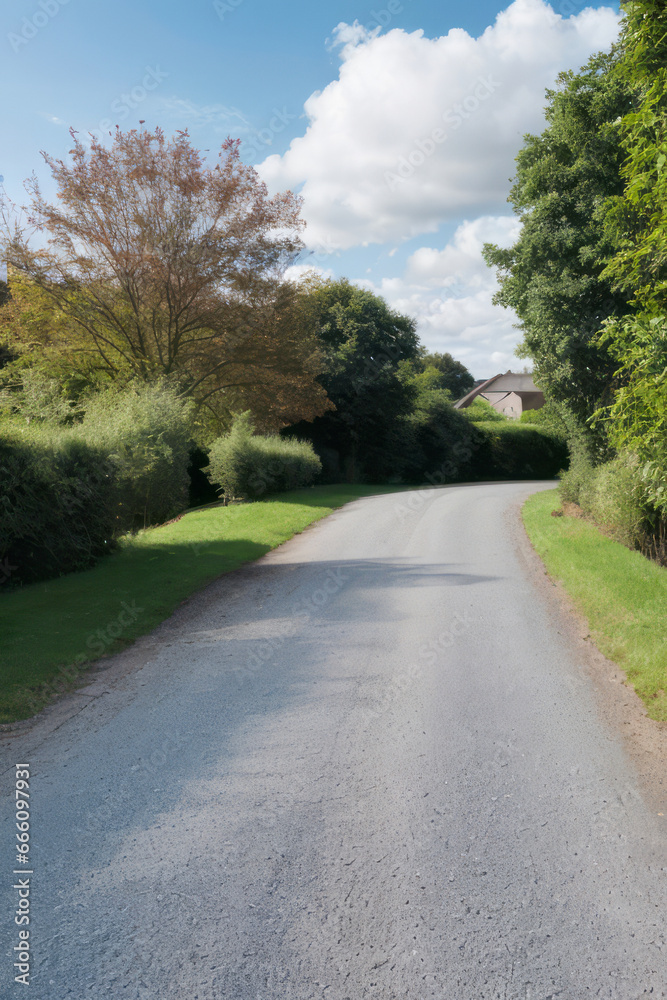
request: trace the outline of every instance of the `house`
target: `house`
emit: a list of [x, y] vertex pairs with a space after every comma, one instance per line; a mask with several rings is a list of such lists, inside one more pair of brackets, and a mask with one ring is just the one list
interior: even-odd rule
[[535, 385], [531, 374], [516, 373], [508, 371], [480, 383], [461, 399], [454, 403], [454, 408], [458, 409], [467, 408], [478, 396], [486, 399], [497, 411], [510, 418], [518, 419], [525, 410], [537, 409], [544, 405], [545, 400], [543, 392]]

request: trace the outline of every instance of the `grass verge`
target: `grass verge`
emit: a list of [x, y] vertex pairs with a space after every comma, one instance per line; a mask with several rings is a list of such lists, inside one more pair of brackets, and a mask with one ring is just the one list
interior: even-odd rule
[[349, 501], [373, 494], [396, 492], [402, 487], [339, 485], [296, 490], [257, 503], [207, 508], [187, 513], [177, 521], [127, 537], [117, 552], [101, 560], [94, 568], [0, 595], [0, 723], [8, 723], [29, 717], [62, 692], [76, 686], [88, 665], [102, 656], [117, 652], [167, 618], [178, 604], [217, 577], [259, 557]]
[[603, 535], [588, 521], [570, 517], [552, 517], [551, 512], [561, 506], [558, 491], [535, 493], [523, 506], [523, 520], [530, 539], [552, 577], [560, 581], [588, 622], [591, 637], [600, 650], [624, 670], [629, 681], [646, 705], [649, 717], [667, 722], [667, 570]]

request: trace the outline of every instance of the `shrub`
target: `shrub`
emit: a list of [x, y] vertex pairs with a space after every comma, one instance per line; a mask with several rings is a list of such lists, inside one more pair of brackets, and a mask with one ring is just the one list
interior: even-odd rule
[[598, 466], [580, 461], [564, 477], [560, 488], [561, 500], [578, 504], [584, 513], [590, 516], [607, 534], [628, 547], [637, 549], [659, 562], [665, 561], [665, 520], [652, 501], [651, 493], [647, 489], [642, 467], [637, 457], [629, 453], [622, 453], [615, 458]]
[[507, 423], [508, 418], [498, 411], [482, 396], [477, 396], [469, 406], [460, 410], [461, 413], [465, 415], [467, 419], [474, 423], [483, 422], [487, 423], [492, 421], [499, 423]]
[[19, 426], [4, 422], [0, 438], [0, 476], [2, 487], [0, 498], [0, 562], [3, 568], [1, 581], [11, 586], [51, 578], [65, 573], [90, 567], [98, 557], [113, 548], [115, 518], [110, 499], [110, 485], [113, 481], [113, 465], [103, 451], [83, 442], [72, 430]]
[[425, 477], [436, 475], [443, 481], [456, 479], [465, 463], [472, 454], [472, 443], [475, 433], [474, 426], [452, 404], [446, 390], [425, 390], [419, 393], [413, 412], [398, 421], [389, 440], [390, 456], [395, 473], [408, 482], [422, 482]]
[[570, 469], [563, 474], [560, 484], [560, 494], [562, 502], [568, 502], [580, 505], [581, 496], [583, 491], [589, 482], [594, 472], [594, 467], [588, 462], [580, 459], [571, 465]]
[[507, 420], [501, 422], [476, 423], [472, 445], [473, 451], [472, 457], [462, 471], [470, 479], [548, 479], [556, 477], [568, 464], [569, 459], [567, 445], [561, 437], [540, 428]]
[[545, 404], [538, 408], [523, 411], [519, 419], [520, 424], [536, 426], [566, 440], [569, 435], [569, 429], [565, 418], [561, 410], [558, 406], [550, 402], [546, 402]]
[[632, 548], [639, 546], [645, 533], [647, 511], [644, 503], [644, 490], [636, 459], [624, 454], [594, 469], [592, 474], [583, 484], [580, 494], [580, 507], [617, 540]]
[[191, 404], [180, 399], [176, 389], [163, 384], [104, 393], [90, 400], [83, 423], [69, 427], [52, 423], [3, 422], [0, 440], [0, 560], [4, 568], [0, 578], [12, 584], [34, 582], [92, 566], [99, 556], [111, 550], [117, 537], [131, 529], [168, 519], [185, 508], [188, 499]]
[[254, 426], [249, 412], [236, 417], [229, 433], [218, 439], [211, 445], [208, 476], [212, 483], [216, 484], [225, 498], [257, 499], [266, 494], [287, 490], [311, 484], [320, 472], [322, 465], [314, 451], [311, 443], [292, 438], [282, 438], [277, 435], [260, 436], [254, 434]]
[[113, 489], [118, 533], [163, 522], [186, 508], [188, 500], [192, 402], [182, 399], [177, 388], [163, 381], [151, 384], [136, 384], [119, 391], [109, 391], [99, 394], [88, 401], [81, 431], [85, 440], [109, 455], [115, 466]]

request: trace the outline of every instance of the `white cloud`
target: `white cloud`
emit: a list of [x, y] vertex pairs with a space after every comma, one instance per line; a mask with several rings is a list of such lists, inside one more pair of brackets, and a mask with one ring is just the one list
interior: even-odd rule
[[342, 249], [370, 243], [396, 242], [426, 233], [435, 233], [443, 222], [502, 212], [523, 133], [543, 129], [544, 92], [562, 69], [582, 66], [592, 52], [609, 47], [618, 34], [618, 15], [610, 8], [588, 9], [566, 19], [541, 0], [515, 0], [478, 39], [457, 28], [438, 38], [428, 39], [421, 30], [409, 33], [397, 28], [380, 35], [357, 26], [338, 25], [337, 42], [342, 45], [340, 76], [304, 104], [310, 122], [305, 135], [294, 139], [285, 155], [270, 155], [257, 169], [273, 191], [302, 186], [308, 245]]
[[285, 271], [284, 276], [286, 280], [295, 282], [297, 283], [312, 276], [319, 278], [326, 279], [334, 278], [334, 274], [333, 270], [329, 268], [323, 268], [316, 265], [302, 264], [298, 264], [289, 266]]
[[484, 217], [462, 223], [443, 251], [428, 247], [420, 248], [409, 257], [402, 278], [384, 279], [378, 287], [365, 280], [355, 282], [383, 296], [394, 309], [416, 319], [421, 340], [432, 351], [448, 352], [461, 361], [479, 378], [522, 365], [513, 353], [521, 334], [512, 326], [518, 321], [513, 313], [492, 304], [492, 297], [497, 287], [494, 271], [486, 266], [480, 254], [485, 241], [508, 247], [517, 239], [520, 223], [516, 216]]

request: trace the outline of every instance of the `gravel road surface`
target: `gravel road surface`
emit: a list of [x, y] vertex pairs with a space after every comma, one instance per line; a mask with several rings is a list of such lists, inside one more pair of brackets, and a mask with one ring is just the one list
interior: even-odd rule
[[17, 942], [13, 811], [4, 792], [1, 828], [4, 887], [2, 998], [148, 1000], [560, 1000], [660, 998], [667, 996], [664, 822], [644, 797], [625, 744], [599, 713], [594, 686], [547, 587], [536, 586], [518, 513], [521, 500], [550, 483], [510, 483], [453, 487], [369, 498], [354, 502], [252, 565], [218, 581], [95, 677], [94, 683], [25, 729], [2, 737], [3, 787], [13, 795], [15, 763], [31, 765], [30, 987], [13, 983]]

